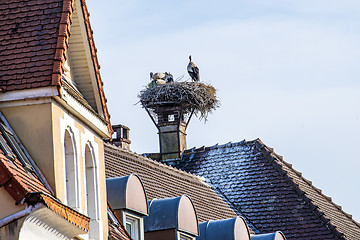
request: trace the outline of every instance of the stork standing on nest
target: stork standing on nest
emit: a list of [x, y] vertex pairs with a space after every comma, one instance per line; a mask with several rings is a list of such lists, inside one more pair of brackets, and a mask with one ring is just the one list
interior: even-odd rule
[[192, 58], [190, 54], [189, 59], [190, 60], [188, 66], [187, 65], [187, 70], [189, 74], [193, 81], [195, 81], [195, 82], [200, 80], [199, 73], [199, 68], [192, 62]]

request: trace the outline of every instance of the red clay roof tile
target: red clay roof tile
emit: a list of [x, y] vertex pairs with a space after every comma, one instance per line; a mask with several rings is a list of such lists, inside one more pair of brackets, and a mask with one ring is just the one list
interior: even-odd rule
[[[9, 91], [41, 87], [50, 86], [62, 86], [62, 81], [61, 76], [63, 72], [63, 66], [65, 59], [65, 49], [67, 48], [70, 31], [71, 18], [73, 10], [73, 0], [31, 0], [25, 1], [5, 0], [1, 2], [0, 11], [0, 88], [4, 91]], [[95, 46], [89, 19], [89, 14], [84, 0], [81, 0], [81, 6], [84, 13], [85, 24], [92, 58], [99, 90], [101, 103], [103, 108], [105, 119], [109, 124], [108, 126], [109, 132], [112, 132], [110, 121], [110, 115], [106, 104], [106, 100], [103, 88], [103, 83], [99, 72], [100, 66], [97, 58]], [[47, 64], [39, 64], [39, 62], [44, 62]], [[18, 68], [21, 71], [13, 71]]]

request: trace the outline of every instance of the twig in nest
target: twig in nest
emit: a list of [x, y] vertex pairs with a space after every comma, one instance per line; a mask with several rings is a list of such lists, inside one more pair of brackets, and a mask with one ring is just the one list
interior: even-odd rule
[[154, 109], [159, 107], [166, 106], [166, 107], [173, 106], [179, 106], [181, 105], [185, 113], [188, 113], [194, 110], [195, 115], [202, 119], [207, 120], [207, 115], [220, 106], [219, 100], [216, 97], [216, 90], [213, 86], [202, 83], [194, 82], [174, 82], [165, 84], [157, 85], [153, 87], [142, 90], [138, 96], [143, 107]]

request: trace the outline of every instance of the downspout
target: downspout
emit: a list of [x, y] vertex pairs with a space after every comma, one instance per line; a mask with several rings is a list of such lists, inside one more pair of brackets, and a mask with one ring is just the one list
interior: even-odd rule
[[8, 224], [13, 221], [25, 216], [29, 215], [33, 212], [39, 209], [44, 206], [42, 203], [37, 203], [37, 204], [29, 206], [28, 203], [25, 209], [11, 215], [4, 218], [0, 220], [0, 228]]

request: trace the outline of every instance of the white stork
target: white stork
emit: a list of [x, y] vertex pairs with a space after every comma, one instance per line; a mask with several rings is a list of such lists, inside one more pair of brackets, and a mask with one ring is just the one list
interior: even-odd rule
[[187, 65], [187, 70], [189, 74], [193, 81], [198, 81], [200, 80], [199, 75], [199, 69], [192, 61], [191, 55], [190, 54], [189, 59], [190, 60], [188, 66]]
[[169, 72], [165, 72], [165, 75], [166, 83], [174, 82], [173, 75]]
[[164, 84], [166, 83], [165, 79], [166, 81], [166, 76], [165, 74], [160, 72], [157, 72], [155, 73], [151, 75], [150, 75], [153, 80], [158, 84]]

